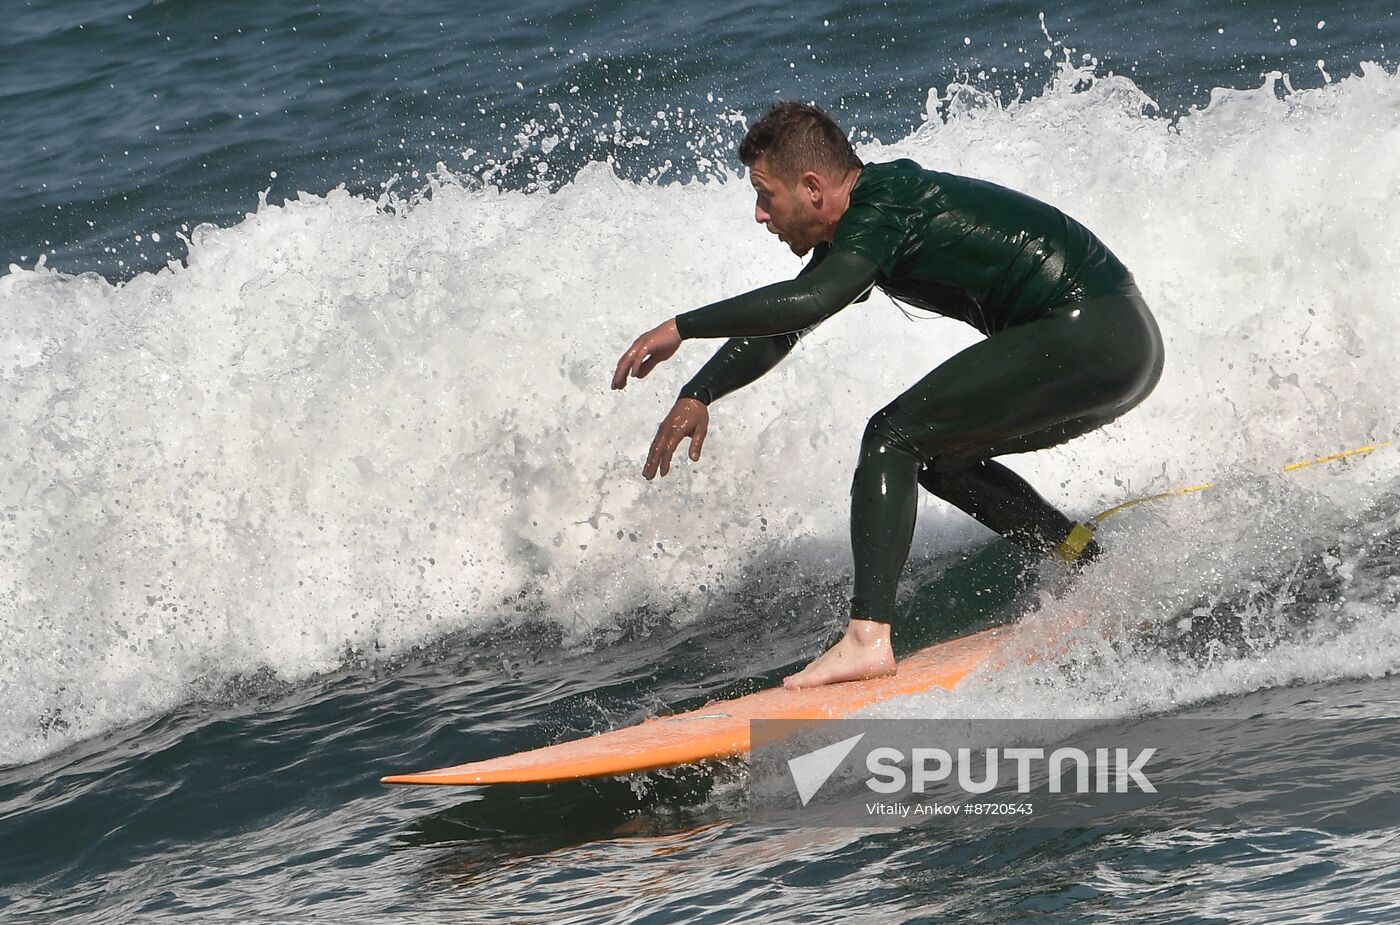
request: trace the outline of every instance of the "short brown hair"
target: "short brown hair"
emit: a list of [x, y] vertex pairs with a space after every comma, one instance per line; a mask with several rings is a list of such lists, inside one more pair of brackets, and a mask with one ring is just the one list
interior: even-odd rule
[[861, 168], [863, 164], [855, 154], [845, 134], [828, 113], [816, 106], [796, 101], [784, 101], [773, 105], [767, 113], [750, 127], [739, 148], [740, 161], [751, 168], [760, 157], [766, 158], [769, 168], [789, 183], [808, 170], [843, 177], [848, 171]]

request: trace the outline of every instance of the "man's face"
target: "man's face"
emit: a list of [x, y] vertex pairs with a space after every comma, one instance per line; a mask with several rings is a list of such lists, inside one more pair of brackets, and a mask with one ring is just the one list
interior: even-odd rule
[[756, 192], [755, 220], [766, 226], [771, 233], [776, 234], [798, 256], [805, 256], [819, 241], [822, 230], [810, 189], [799, 180], [791, 185], [769, 170], [765, 157], [761, 157], [750, 167], [750, 180]]

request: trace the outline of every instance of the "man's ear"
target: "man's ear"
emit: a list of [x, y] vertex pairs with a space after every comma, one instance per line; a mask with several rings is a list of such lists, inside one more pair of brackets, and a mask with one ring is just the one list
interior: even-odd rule
[[825, 188], [825, 181], [822, 176], [814, 171], [808, 170], [803, 173], [799, 179], [799, 187], [803, 194], [813, 206], [820, 207], [824, 196]]

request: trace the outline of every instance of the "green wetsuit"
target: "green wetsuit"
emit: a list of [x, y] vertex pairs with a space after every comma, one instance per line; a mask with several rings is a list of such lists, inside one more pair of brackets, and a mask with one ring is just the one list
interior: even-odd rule
[[[869, 419], [852, 488], [851, 526], [855, 573], [852, 617], [888, 621], [892, 616], [896, 588], [912, 539], [919, 484], [999, 533], [1038, 553], [1061, 548], [1077, 526], [993, 457], [1057, 445], [1112, 421], [1147, 397], [1160, 376], [1164, 354], [1157, 326], [1123, 264], [1087, 229], [1050, 205], [991, 183], [923, 169], [910, 160], [864, 166], [829, 245], [821, 245], [798, 277], [682, 314], [676, 320], [681, 337], [731, 337], [681, 394], [708, 403], [762, 376], [782, 359], [808, 330], [877, 286], [902, 302], [968, 322], [988, 337], [949, 359]], [[1069, 548], [1076, 555], [1085, 547], [1082, 540]]]

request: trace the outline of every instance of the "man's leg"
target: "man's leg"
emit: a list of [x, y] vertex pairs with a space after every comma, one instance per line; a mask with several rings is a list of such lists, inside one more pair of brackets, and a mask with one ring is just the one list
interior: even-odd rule
[[1043, 555], [1053, 550], [1072, 528], [1073, 521], [1049, 503], [1023, 479], [1007, 467], [990, 459], [977, 461], [944, 457], [929, 460], [919, 477], [919, 484], [933, 494], [973, 517], [985, 526], [1031, 552]]
[[1027, 482], [1007, 467], [990, 459], [976, 461], [943, 458], [929, 461], [919, 475], [919, 484], [938, 497], [965, 512], [985, 526], [1035, 555], [1044, 556], [1052, 553], [1075, 569], [1081, 568], [1100, 554], [1101, 550], [1086, 526], [1070, 519], [1047, 501]]
[[801, 671], [784, 680], [787, 687], [803, 687], [889, 674], [895, 669], [888, 636], [896, 589], [912, 540], [920, 472], [926, 461], [933, 463], [932, 484], [968, 505], [963, 508], [1012, 538], [1043, 545], [1071, 540], [1083, 550], [1091, 541], [1006, 467], [987, 462], [991, 457], [1053, 446], [1103, 424], [1139, 403], [1153, 388], [1161, 372], [1161, 335], [1138, 297], [1061, 307], [1040, 321], [1006, 330], [955, 355], [870, 420], [852, 488], [852, 538], [855, 578], [850, 627], [842, 641]]
[[[894, 403], [872, 418], [866, 430], [852, 487], [851, 530], [854, 571], [854, 587], [848, 631], [838, 643], [799, 672], [784, 679], [785, 686], [795, 688], [886, 676], [896, 672], [890, 633], [898, 582], [909, 555], [916, 516], [918, 487], [922, 484], [1014, 542], [1041, 553], [1067, 545], [1073, 537], [1079, 541], [1069, 560], [1094, 558], [1099, 552], [1090, 536], [1075, 537], [1076, 524], [1044, 500], [1031, 486], [1004, 466], [987, 460], [968, 462], [937, 455], [924, 464], [921, 452], [905, 434], [915, 429], [906, 419], [903, 430], [894, 422], [904, 417]], [[1022, 441], [1054, 445], [1068, 439], [1064, 427], [1055, 426], [1017, 437]]]
[[803, 687], [886, 676], [896, 672], [888, 621], [892, 613], [898, 581], [909, 553], [916, 516], [920, 459], [889, 426], [887, 409], [874, 416], [867, 425], [852, 489], [851, 534], [856, 576], [850, 623], [843, 639], [801, 671], [784, 679], [785, 687]]

